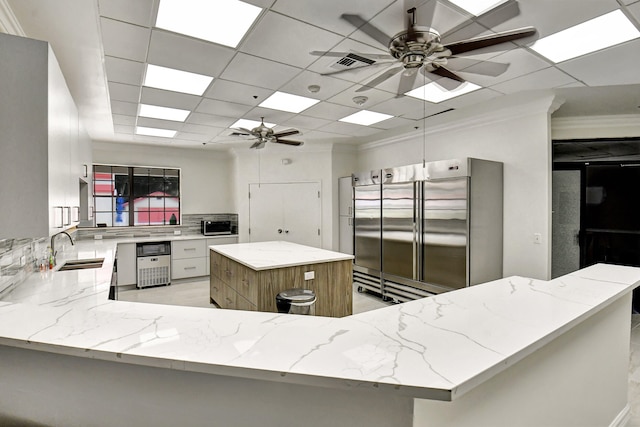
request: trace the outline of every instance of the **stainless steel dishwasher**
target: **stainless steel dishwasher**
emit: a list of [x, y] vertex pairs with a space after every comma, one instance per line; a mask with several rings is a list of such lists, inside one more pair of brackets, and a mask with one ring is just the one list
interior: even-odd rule
[[143, 288], [151, 286], [168, 285], [170, 284], [171, 273], [170, 269], [171, 263], [171, 246], [170, 242], [145, 242], [136, 244], [137, 264], [137, 288]]

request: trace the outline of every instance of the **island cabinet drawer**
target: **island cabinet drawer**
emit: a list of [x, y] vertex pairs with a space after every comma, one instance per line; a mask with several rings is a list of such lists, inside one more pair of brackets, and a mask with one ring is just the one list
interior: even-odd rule
[[173, 279], [178, 279], [191, 277], [206, 276], [206, 260], [203, 258], [194, 258], [192, 259], [173, 259], [172, 262], [171, 275]]
[[238, 294], [252, 304], [257, 305], [258, 297], [258, 291], [259, 287], [258, 284], [259, 276], [257, 272], [243, 265], [236, 265], [238, 273], [237, 273], [235, 285], [235, 289]]
[[257, 311], [257, 306], [246, 299], [242, 296], [241, 295], [237, 295], [236, 300], [236, 304], [235, 309], [239, 310], [252, 311]]
[[214, 302], [220, 306], [223, 299], [223, 293], [225, 285], [220, 281], [214, 278], [210, 278], [210, 297]]
[[[181, 259], [203, 257], [207, 257], [206, 248], [206, 241], [203, 239], [198, 239], [194, 240], [184, 240], [176, 241], [172, 242], [172, 259]], [[202, 275], [206, 274], [204, 271]]]
[[222, 279], [223, 275], [223, 271], [222, 266], [225, 258], [218, 253], [214, 251], [210, 251], [210, 270], [211, 276], [216, 277]]
[[221, 300], [219, 304], [221, 308], [230, 309], [235, 309], [237, 302], [237, 293], [233, 289], [226, 285], [224, 285], [221, 294]]

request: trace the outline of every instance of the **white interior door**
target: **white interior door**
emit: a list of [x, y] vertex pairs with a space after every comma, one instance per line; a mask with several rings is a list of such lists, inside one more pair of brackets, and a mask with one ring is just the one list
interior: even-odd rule
[[282, 240], [315, 247], [321, 247], [321, 214], [320, 183], [315, 182], [307, 183], [286, 183], [250, 184], [250, 201], [249, 205], [250, 229], [250, 242]]

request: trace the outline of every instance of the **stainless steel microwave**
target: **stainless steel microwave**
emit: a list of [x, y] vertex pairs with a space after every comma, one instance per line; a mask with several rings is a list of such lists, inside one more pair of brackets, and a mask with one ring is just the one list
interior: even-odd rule
[[201, 220], [201, 231], [203, 235], [226, 235], [237, 234], [237, 214], [217, 214], [214, 218], [207, 220]]

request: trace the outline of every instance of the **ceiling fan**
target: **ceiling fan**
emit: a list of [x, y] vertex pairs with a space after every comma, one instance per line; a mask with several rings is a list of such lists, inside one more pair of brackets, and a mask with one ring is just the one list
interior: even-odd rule
[[[394, 64], [385, 71], [365, 84], [355, 92], [362, 92], [377, 86], [397, 74], [402, 73], [397, 93], [399, 97], [412, 89], [419, 70], [428, 79], [433, 80], [446, 90], [454, 90], [466, 81], [458, 72], [471, 73], [496, 77], [506, 71], [509, 65], [495, 62], [461, 57], [479, 50], [535, 35], [537, 31], [534, 27], [528, 27], [486, 35], [449, 43], [442, 43], [445, 38], [466, 25], [469, 21], [441, 34], [431, 25], [437, 1], [428, 2], [429, 13], [427, 25], [416, 25], [416, 7], [408, 9], [409, 18], [406, 29], [391, 37], [359, 15], [342, 13], [341, 18], [388, 48], [389, 54], [372, 54], [347, 52], [313, 51], [309, 53], [316, 56], [345, 57], [355, 55], [369, 60], [369, 66]], [[513, 0], [477, 17], [475, 21], [481, 24], [481, 31], [490, 25], [494, 26], [520, 14], [517, 1]], [[326, 73], [322, 75], [335, 74], [364, 67], [354, 67]]]
[[264, 117], [261, 117], [261, 124], [250, 130], [242, 127], [238, 128], [231, 128], [235, 131], [229, 135], [234, 136], [250, 137], [258, 139], [249, 147], [259, 149], [264, 148], [266, 143], [270, 142], [295, 146], [302, 146], [304, 142], [285, 139], [281, 139], [284, 137], [300, 134], [300, 131], [296, 129], [287, 129], [276, 133], [273, 128], [267, 127], [264, 123]]

